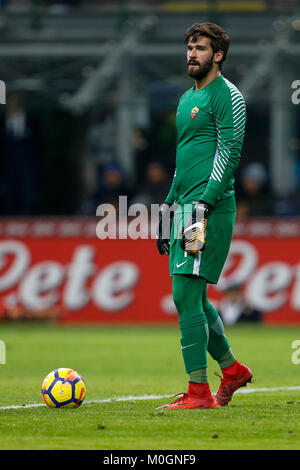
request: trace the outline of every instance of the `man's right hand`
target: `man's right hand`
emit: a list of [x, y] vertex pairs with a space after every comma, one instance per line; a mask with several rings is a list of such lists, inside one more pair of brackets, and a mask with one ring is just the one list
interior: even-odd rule
[[198, 201], [194, 206], [192, 214], [186, 223], [183, 229], [182, 233], [181, 246], [188, 254], [195, 255], [204, 250], [205, 244], [205, 238], [206, 230], [207, 218], [209, 210], [213, 207], [203, 201]]
[[173, 213], [170, 209], [169, 204], [165, 202], [160, 206], [159, 215], [159, 223], [156, 236], [156, 241], [158, 250], [161, 255], [169, 255], [170, 245], [170, 237], [171, 227], [173, 219]]

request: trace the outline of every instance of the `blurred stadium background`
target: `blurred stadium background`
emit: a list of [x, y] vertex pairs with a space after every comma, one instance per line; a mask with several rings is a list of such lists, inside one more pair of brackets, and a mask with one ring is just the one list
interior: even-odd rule
[[185, 72], [185, 49], [183, 35], [188, 26], [199, 21], [213, 21], [223, 26], [231, 36], [231, 45], [223, 74], [239, 87], [247, 101], [248, 121], [242, 161], [236, 179], [238, 213], [231, 253], [219, 285], [210, 287], [209, 293], [227, 324], [243, 321], [281, 323], [300, 323], [300, 221], [298, 217], [300, 205], [300, 110], [298, 89], [300, 85], [300, 8], [297, 0], [208, 0], [204, 1], [162, 0], [2, 0], [0, 14], [0, 79], [6, 83], [6, 104], [0, 106], [0, 295], [2, 320], [52, 319], [62, 321], [137, 322], [177, 322], [176, 313], [171, 298], [171, 285], [166, 258], [156, 254], [155, 240], [99, 240], [96, 236], [96, 207], [102, 203], [118, 203], [119, 195], [128, 195], [128, 202], [162, 203], [167, 192], [174, 172], [176, 138], [175, 117], [178, 98], [192, 84]]

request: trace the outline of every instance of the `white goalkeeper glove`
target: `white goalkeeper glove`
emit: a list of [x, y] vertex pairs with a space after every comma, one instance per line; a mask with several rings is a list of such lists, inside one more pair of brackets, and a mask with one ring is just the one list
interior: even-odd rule
[[205, 240], [207, 220], [208, 213], [212, 206], [208, 204], [203, 201], [198, 201], [194, 206], [192, 214], [187, 221], [182, 231], [181, 247], [189, 254], [193, 255], [197, 255], [199, 252], [204, 250], [205, 244]]

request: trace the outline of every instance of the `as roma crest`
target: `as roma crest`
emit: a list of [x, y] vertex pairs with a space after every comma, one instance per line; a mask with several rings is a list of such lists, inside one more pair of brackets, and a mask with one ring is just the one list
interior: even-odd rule
[[191, 111], [191, 119], [195, 119], [195, 118], [197, 115], [199, 111], [199, 109], [196, 105]]

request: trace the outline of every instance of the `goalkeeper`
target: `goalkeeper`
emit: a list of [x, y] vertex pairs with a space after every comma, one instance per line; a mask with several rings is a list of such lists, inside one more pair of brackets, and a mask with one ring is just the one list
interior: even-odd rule
[[[226, 58], [230, 40], [224, 29], [213, 23], [196, 23], [187, 30], [184, 40], [187, 46], [187, 72], [195, 81], [194, 86], [183, 94], [179, 102], [176, 119], [177, 133], [176, 169], [170, 191], [165, 202], [160, 208], [160, 218], [157, 239], [159, 254], [169, 254], [170, 273], [173, 278], [172, 288], [174, 301], [177, 308], [181, 335], [181, 347], [186, 370], [189, 375], [188, 391], [171, 403], [160, 407], [168, 409], [212, 408], [227, 405], [236, 390], [251, 381], [252, 373], [249, 368], [237, 361], [226, 338], [220, 317], [207, 298], [207, 283], [217, 283], [229, 251], [236, 213], [234, 190], [234, 173], [240, 161], [246, 118], [245, 102], [239, 90], [221, 74], [221, 67]], [[221, 383], [215, 398], [211, 395], [207, 376], [207, 351], [218, 362], [222, 372]], [[176, 207], [172, 217], [171, 206]], [[171, 225], [171, 234], [166, 233]]]

